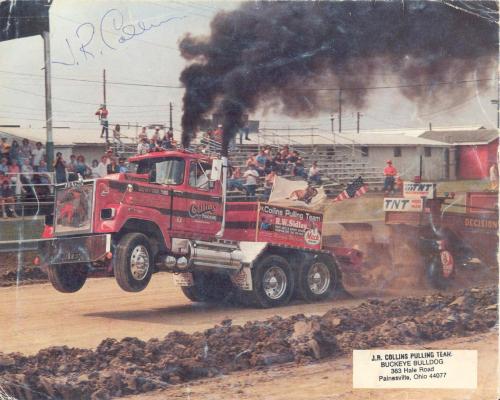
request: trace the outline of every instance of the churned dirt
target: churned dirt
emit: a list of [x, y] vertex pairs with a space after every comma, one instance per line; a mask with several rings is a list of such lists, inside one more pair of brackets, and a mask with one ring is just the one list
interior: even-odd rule
[[0, 253], [0, 287], [4, 287], [16, 285], [22, 285], [46, 282], [48, 278], [46, 273], [40, 268], [32, 265], [32, 262], [36, 256], [35, 252], [16, 253]]
[[[237, 398], [245, 393], [246, 387], [240, 380], [258, 388], [248, 392], [247, 398], [269, 398], [261, 392], [267, 386], [275, 399], [288, 398], [370, 398], [369, 391], [359, 392], [350, 389], [350, 368], [349, 357], [353, 349], [382, 348], [389, 346], [423, 346], [432, 341], [471, 336], [483, 333], [496, 334], [497, 314], [497, 286], [462, 289], [451, 293], [439, 293], [390, 299], [374, 299], [343, 305], [328, 304], [328, 310], [317, 311], [312, 315], [272, 316], [266, 319], [266, 312], [287, 314], [293, 306], [277, 310], [244, 310], [240, 313], [228, 312], [232, 319], [214, 317], [210, 310], [204, 312], [213, 318], [210, 328], [191, 333], [174, 331], [159, 339], [140, 340], [136, 337], [128, 337], [121, 340], [105, 339], [94, 349], [72, 348], [60, 345], [44, 349], [31, 356], [18, 353], [0, 354], [0, 380], [4, 390], [18, 398], [104, 399], [151, 392], [158, 389], [167, 389], [167, 393], [154, 394], [159, 396], [193, 398], [190, 394], [186, 395], [186, 383], [207, 378], [218, 378], [207, 385], [215, 390], [205, 398], [223, 398], [235, 389]], [[308, 367], [321, 372], [324, 391], [317, 389], [309, 393]], [[341, 384], [341, 396], [337, 390], [332, 393], [328, 377], [333, 375]], [[224, 392], [224, 381], [220, 376], [235, 373], [227, 385], [240, 385]], [[49, 320], [41, 317], [39, 330], [42, 334]], [[288, 370], [297, 383], [296, 387], [287, 382]], [[277, 381], [266, 383], [265, 370]], [[250, 321], [257, 311], [259, 321]], [[64, 325], [65, 321], [62, 315], [57, 325]], [[86, 327], [77, 326], [78, 331], [83, 331]], [[497, 347], [490, 346], [489, 351], [494, 352]], [[68, 309], [75, 303], [66, 302]], [[109, 331], [104, 337], [113, 336]], [[103, 325], [106, 318], [101, 315]], [[259, 379], [265, 382], [259, 386]], [[310, 306], [320, 307], [326, 304]]]
[[[497, 369], [498, 357], [498, 334], [494, 331], [469, 337], [454, 338], [436, 341], [425, 345], [425, 349], [466, 349], [478, 351], [478, 384], [476, 390], [434, 390], [400, 389], [382, 390], [352, 389], [352, 355], [330, 358], [320, 362], [301, 365], [291, 363], [255, 370], [242, 371], [207, 379], [196, 380], [143, 394], [123, 397], [128, 400], [160, 400], [167, 399], [206, 400], [258, 399], [275, 400], [420, 400], [424, 399], [429, 400], [496, 400], [500, 392]], [[422, 349], [422, 345], [398, 345], [384, 348], [409, 349]]]

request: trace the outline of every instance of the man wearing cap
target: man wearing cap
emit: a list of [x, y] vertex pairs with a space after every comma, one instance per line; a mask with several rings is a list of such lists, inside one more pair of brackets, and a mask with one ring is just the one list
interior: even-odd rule
[[393, 193], [394, 191], [395, 178], [397, 174], [397, 172], [396, 168], [392, 165], [392, 161], [391, 160], [387, 160], [386, 162], [387, 166], [385, 167], [383, 172], [385, 177], [384, 183], [384, 187], [383, 189], [385, 194]]

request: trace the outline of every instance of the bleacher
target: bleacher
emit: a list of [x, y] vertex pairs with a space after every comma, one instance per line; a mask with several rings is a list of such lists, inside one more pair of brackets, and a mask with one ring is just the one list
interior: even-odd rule
[[[352, 154], [352, 148], [347, 148], [337, 147], [334, 152], [333, 146], [294, 145], [290, 144], [289, 149], [298, 151], [303, 160], [307, 172], [313, 161], [317, 161], [322, 177], [322, 185], [329, 197], [333, 197], [343, 191], [347, 185], [359, 176], [363, 177], [364, 181], [368, 184], [370, 189], [376, 190], [383, 186], [383, 177], [379, 168], [369, 166], [357, 158], [356, 154]], [[258, 152], [259, 145], [255, 144], [238, 144], [231, 150], [231, 162], [233, 166], [245, 169], [245, 164], [249, 154], [254, 154]], [[293, 180], [302, 178], [290, 176], [283, 176]]]

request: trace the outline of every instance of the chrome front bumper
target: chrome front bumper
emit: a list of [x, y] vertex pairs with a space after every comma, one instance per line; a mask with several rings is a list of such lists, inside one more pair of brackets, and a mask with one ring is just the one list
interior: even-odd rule
[[108, 252], [111, 251], [111, 234], [99, 234], [95, 235], [68, 237], [58, 237], [40, 242], [38, 247], [40, 260], [42, 264], [50, 265], [93, 262], [103, 259]]

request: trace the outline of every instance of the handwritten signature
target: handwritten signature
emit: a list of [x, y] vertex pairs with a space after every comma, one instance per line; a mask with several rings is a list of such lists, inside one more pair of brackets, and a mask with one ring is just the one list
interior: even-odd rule
[[[126, 22], [123, 13], [117, 9], [110, 9], [102, 15], [96, 34], [96, 26], [90, 22], [81, 23], [75, 30], [75, 35], [78, 42], [80, 56], [86, 61], [95, 58], [97, 53], [103, 55], [103, 49], [99, 50], [99, 39], [95, 39], [98, 34], [102, 45], [111, 50], [117, 50], [119, 46], [124, 44], [135, 38], [172, 21], [186, 18], [183, 16], [173, 16], [156, 23], [147, 23], [141, 20], [133, 24]], [[79, 65], [79, 59], [75, 53], [69, 39], [66, 37], [65, 42], [68, 52], [67, 57], [67, 61], [52, 61], [53, 64], [59, 64], [67, 66]]]

